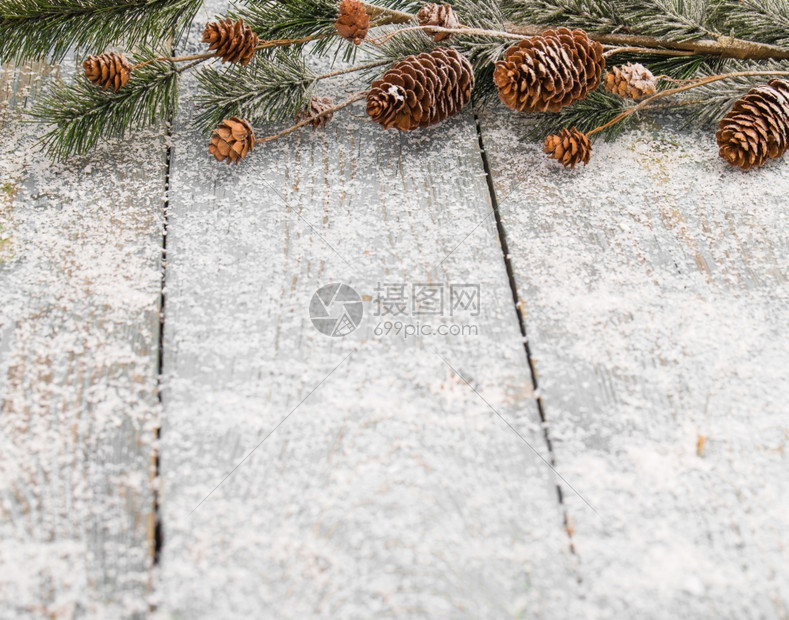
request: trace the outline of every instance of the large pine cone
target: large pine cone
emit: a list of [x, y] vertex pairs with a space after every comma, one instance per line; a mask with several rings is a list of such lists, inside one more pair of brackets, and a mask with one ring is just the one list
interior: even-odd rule
[[323, 129], [327, 123], [333, 118], [333, 113], [324, 114], [323, 116], [317, 116], [334, 106], [333, 100], [329, 97], [312, 97], [309, 103], [303, 109], [299, 111], [295, 119], [296, 124], [307, 119], [311, 119], [309, 124], [313, 126], [313, 131], [319, 128]]
[[452, 48], [437, 48], [429, 53], [422, 53], [417, 56], [409, 56], [397, 63], [378, 80], [374, 81], [367, 97], [367, 114], [386, 129], [394, 127], [400, 130], [411, 130], [440, 122], [460, 112], [469, 100], [474, 84], [473, 69], [468, 60]]
[[83, 67], [86, 77], [92, 84], [100, 86], [104, 90], [111, 87], [115, 91], [117, 91], [128, 83], [133, 66], [120, 54], [114, 52], [110, 52], [95, 56], [88, 56], [83, 63]]
[[213, 155], [217, 161], [237, 164], [246, 157], [247, 153], [254, 148], [255, 140], [253, 130], [249, 122], [237, 117], [232, 117], [221, 122], [213, 131], [209, 147], [209, 153]]
[[563, 165], [572, 169], [579, 163], [583, 162], [584, 166], [589, 162], [592, 149], [591, 143], [588, 137], [573, 126], [571, 129], [562, 129], [558, 135], [549, 135], [544, 142], [544, 151], [550, 158], [558, 161]]
[[341, 0], [339, 7], [339, 15], [335, 25], [335, 29], [341, 36], [357, 45], [366, 37], [370, 23], [369, 17], [362, 3], [358, 0]]
[[[427, 3], [417, 12], [417, 18], [421, 26], [437, 26], [443, 28], [452, 29], [460, 27], [460, 23], [451, 5], [447, 4], [440, 5], [433, 3]], [[449, 39], [452, 35], [451, 33], [441, 32], [433, 32], [430, 30], [426, 30], [427, 34], [432, 34], [435, 42]]]
[[253, 59], [258, 43], [258, 36], [240, 19], [234, 22], [228, 18], [220, 21], [207, 23], [203, 32], [202, 43], [210, 43], [208, 50], [215, 50], [217, 55], [225, 62], [238, 63], [245, 66]]
[[605, 90], [622, 98], [637, 100], [656, 94], [657, 80], [650, 70], [638, 63], [627, 63], [627, 64], [613, 67], [605, 76]]
[[494, 80], [499, 90], [499, 97], [506, 106], [517, 111], [530, 112], [558, 111], [569, 104], [584, 98], [598, 86], [605, 64], [602, 46], [597, 42], [591, 40], [583, 30], [572, 30], [562, 27], [555, 30], [547, 30], [542, 35], [525, 39], [506, 51], [504, 59], [497, 62], [494, 74]]
[[736, 101], [732, 109], [720, 122], [716, 137], [720, 156], [730, 164], [748, 170], [753, 167], [760, 167], [768, 158], [777, 158], [782, 157], [789, 147], [789, 81], [774, 78], [768, 84], [751, 89], [748, 93]]

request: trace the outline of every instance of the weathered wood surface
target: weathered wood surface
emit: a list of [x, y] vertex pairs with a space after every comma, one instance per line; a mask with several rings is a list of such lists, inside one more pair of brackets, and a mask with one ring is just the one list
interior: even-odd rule
[[537, 372], [539, 387], [560, 470], [599, 511], [598, 517], [571, 494], [566, 494], [579, 560], [583, 599], [574, 600], [571, 617], [688, 618], [786, 618], [789, 614], [789, 532], [786, 417], [789, 412], [789, 284], [789, 209], [789, 164], [782, 160], [749, 175], [728, 168], [718, 159], [713, 136], [663, 130], [628, 133], [614, 144], [597, 143], [589, 166], [573, 172], [563, 170], [533, 146], [518, 142], [519, 129], [511, 114], [486, 114], [482, 127]]
[[[441, 359], [445, 358], [548, 459], [494, 223], [491, 219], [465, 243], [465, 258], [441, 261], [490, 207], [473, 119], [469, 112], [433, 131], [407, 136], [360, 122], [361, 107], [336, 117], [323, 132], [306, 132], [257, 148], [240, 167], [217, 165], [206, 151], [206, 139], [184, 127], [194, 105], [185, 102], [174, 133], [169, 213], [161, 471], [164, 547], [158, 574], [157, 606], [163, 617], [206, 618], [253, 617], [551, 617], [575, 582], [552, 472]], [[479, 283], [482, 294], [478, 336], [409, 338], [375, 335], [375, 288], [377, 283]], [[307, 313], [314, 291], [329, 282], [346, 282], [367, 298], [363, 327], [345, 338], [329, 338], [314, 329]], [[192, 512], [239, 462], [233, 474]]]
[[40, 66], [15, 70], [4, 67], [0, 81], [2, 143], [0, 147], [0, 512], [0, 618], [132, 618], [146, 615], [150, 589], [152, 501], [151, 463], [158, 404], [156, 395], [165, 148], [163, 136], [149, 133], [119, 146], [100, 146], [89, 157], [75, 158], [67, 164], [51, 164], [33, 146], [36, 129], [20, 123], [20, 109], [50, 70]]

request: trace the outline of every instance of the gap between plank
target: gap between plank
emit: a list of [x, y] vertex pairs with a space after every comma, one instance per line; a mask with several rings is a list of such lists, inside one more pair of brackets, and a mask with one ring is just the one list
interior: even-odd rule
[[172, 134], [173, 118], [168, 118], [166, 122], [166, 146], [164, 192], [162, 234], [161, 279], [159, 305], [159, 319], [157, 369], [157, 385], [156, 389], [160, 419], [155, 428], [155, 449], [153, 455], [153, 503], [154, 523], [153, 544], [152, 553], [154, 566], [159, 565], [164, 540], [162, 520], [160, 510], [160, 461], [159, 442], [161, 435], [161, 417], [163, 409], [162, 388], [162, 381], [164, 361], [164, 341], [165, 319], [166, 288], [167, 251], [170, 176], [172, 153]]
[[[551, 440], [547, 421], [541, 396], [538, 390], [537, 374], [531, 352], [524, 319], [509, 251], [506, 231], [502, 221], [487, 153], [485, 148], [478, 115], [474, 111], [474, 118], [480, 152], [492, 207], [494, 212], [497, 232], [503, 255], [504, 262], [529, 369], [532, 386], [535, 393], [535, 398], [543, 432], [543, 437], [548, 450], [551, 466], [556, 468], [556, 459]], [[556, 485], [557, 497], [562, 511], [564, 528], [568, 536], [570, 552], [576, 556], [572, 530], [561, 484], [557, 480]]]

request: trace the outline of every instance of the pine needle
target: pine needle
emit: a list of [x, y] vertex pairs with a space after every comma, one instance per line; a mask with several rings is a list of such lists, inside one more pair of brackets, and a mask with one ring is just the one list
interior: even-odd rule
[[48, 59], [52, 61], [61, 61], [72, 47], [79, 52], [101, 53], [109, 46], [121, 46], [128, 49], [148, 45], [160, 45], [162, 41], [174, 35], [176, 40], [186, 31], [203, 0], [50, 0], [43, 2], [36, 0], [0, 0], [0, 62]]
[[[559, 129], [575, 127], [580, 131], [587, 132], [608, 122], [633, 105], [633, 103], [610, 94], [599, 88], [591, 93], [587, 98], [566, 107], [557, 113], [540, 113], [527, 118], [528, 127], [524, 138], [531, 141], [542, 141], [547, 135], [558, 133]], [[636, 113], [627, 118], [624, 122], [619, 123], [596, 135], [608, 141], [615, 139], [621, 132], [635, 124]]]
[[[99, 140], [122, 139], [131, 130], [150, 126], [173, 117], [177, 109], [178, 73], [172, 63], [156, 63], [133, 72], [127, 85], [117, 92], [109, 90], [104, 91], [90, 83], [82, 74], [73, 81], [58, 83], [36, 103], [29, 113], [32, 121], [52, 127], [39, 141], [51, 158], [63, 161], [73, 154], [84, 154], [94, 147]], [[149, 52], [136, 58], [150, 57], [153, 52]]]
[[279, 50], [272, 59], [258, 54], [248, 66], [232, 65], [224, 69], [209, 67], [201, 69], [197, 74], [201, 92], [197, 101], [200, 110], [193, 123], [202, 131], [208, 133], [224, 119], [233, 116], [243, 117], [253, 125], [268, 121], [278, 122], [292, 119], [308, 99], [316, 76], [308, 69], [300, 57]]

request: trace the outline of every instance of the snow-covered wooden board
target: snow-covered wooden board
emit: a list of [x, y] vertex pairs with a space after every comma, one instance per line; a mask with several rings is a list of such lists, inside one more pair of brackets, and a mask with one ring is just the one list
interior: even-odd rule
[[748, 174], [728, 168], [717, 156], [713, 135], [680, 133], [668, 127], [629, 133], [613, 144], [597, 143], [588, 167], [571, 172], [548, 160], [537, 146], [517, 141], [520, 131], [512, 116], [503, 111], [485, 115], [482, 126], [538, 378], [538, 386], [561, 473], [597, 508], [597, 517], [572, 494], [566, 494], [579, 562], [583, 598], [574, 601], [571, 617], [600, 618], [786, 618], [789, 614], [789, 482], [786, 447], [789, 406], [789, 206], [789, 162], [780, 161]]
[[88, 157], [76, 157], [67, 164], [52, 164], [33, 146], [36, 129], [20, 123], [20, 110], [50, 70], [41, 65], [19, 69], [3, 68], [0, 80], [0, 265], [0, 618], [134, 618], [146, 615], [151, 582], [153, 518], [152, 461], [158, 411], [157, 384], [162, 214], [166, 149], [161, 131], [148, 133], [118, 146], [100, 146]]
[[[281, 141], [257, 147], [239, 167], [218, 164], [207, 154], [207, 140], [184, 127], [194, 105], [185, 102], [174, 133], [168, 227], [161, 479], [164, 545], [157, 576], [157, 607], [162, 617], [207, 618], [252, 617], [550, 617], [576, 583], [552, 470], [485, 404], [485, 399], [545, 458], [549, 460], [494, 222], [488, 219], [465, 244], [464, 259], [444, 259], [491, 206], [471, 113], [432, 130], [405, 136], [366, 122], [361, 105], [331, 121], [324, 132], [305, 131]], [[310, 322], [309, 307], [316, 289], [332, 282], [348, 283], [364, 298], [364, 323], [349, 336], [333, 338], [320, 333]], [[445, 296], [444, 316], [377, 316], [377, 284], [404, 285], [410, 306], [414, 284], [438, 285]], [[439, 324], [475, 326], [479, 335], [407, 337], [381, 334], [389, 320], [438, 328]], [[479, 285], [479, 314], [449, 316], [450, 284]], [[466, 376], [483, 400], [449, 366]]]

